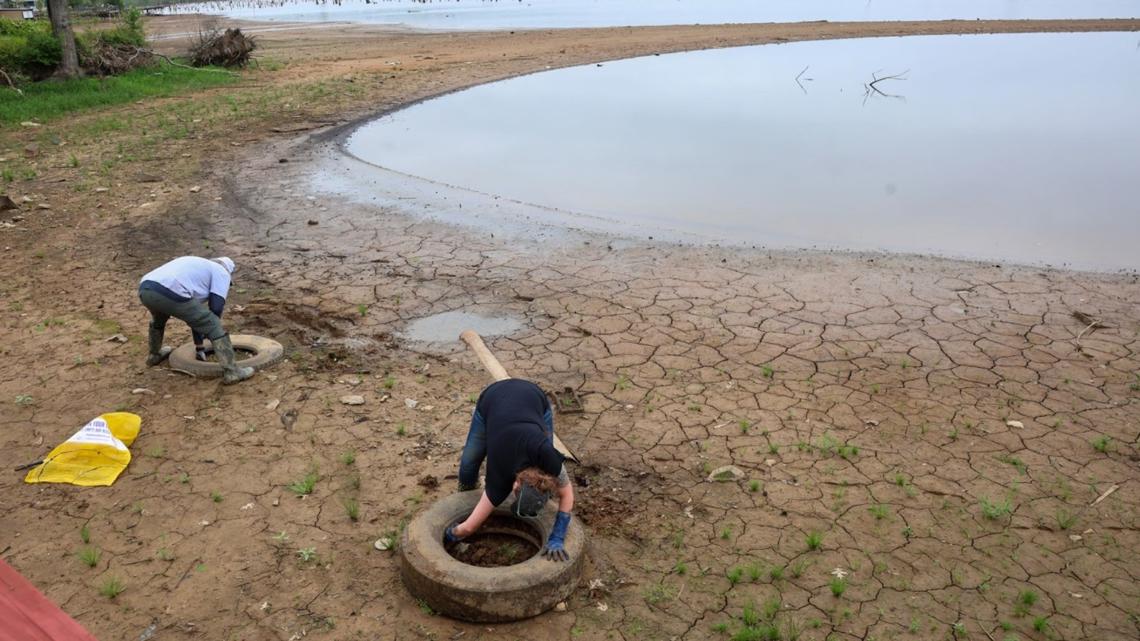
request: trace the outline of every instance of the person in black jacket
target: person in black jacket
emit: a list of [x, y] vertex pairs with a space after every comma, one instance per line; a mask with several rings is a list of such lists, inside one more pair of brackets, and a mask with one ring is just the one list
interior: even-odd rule
[[478, 488], [478, 470], [486, 458], [486, 487], [480, 500], [467, 519], [445, 531], [445, 542], [450, 544], [462, 540], [478, 530], [496, 507], [513, 493], [517, 495], [512, 511], [521, 516], [536, 516], [551, 496], [557, 495], [559, 506], [554, 525], [541, 554], [550, 560], [569, 560], [564, 544], [574, 502], [574, 494], [563, 464], [564, 456], [555, 449], [553, 442], [553, 412], [545, 395], [536, 384], [520, 379], [507, 379], [488, 386], [479, 397], [461, 457], [459, 471], [459, 490], [466, 491]]

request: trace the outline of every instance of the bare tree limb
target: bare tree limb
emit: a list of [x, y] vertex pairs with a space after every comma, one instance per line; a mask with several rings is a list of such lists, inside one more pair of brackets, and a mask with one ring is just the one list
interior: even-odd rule
[[14, 82], [9, 75], [9, 74], [2, 69], [0, 69], [0, 75], [2, 75], [5, 81], [9, 88], [10, 88], [18, 94], [22, 96], [24, 92], [16, 86]]
[[909, 71], [909, 69], [897, 74], [879, 77], [877, 71], [872, 74], [872, 82], [863, 84], [865, 88], [864, 103], [870, 98], [876, 95], [887, 98], [892, 98], [905, 100], [904, 96], [886, 93], [877, 86], [880, 82], [891, 80], [906, 80], [905, 76]]
[[136, 53], [146, 53], [161, 58], [173, 66], [200, 71], [205, 71], [218, 73], [222, 73], [233, 76], [239, 75], [237, 73], [222, 69], [217, 69], [205, 67], [195, 67], [176, 62], [170, 57], [150, 49], [140, 48], [136, 47]]
[[810, 65], [804, 67], [795, 78], [796, 83], [803, 92], [804, 94], [808, 93], [806, 89], [799, 80], [808, 69]]

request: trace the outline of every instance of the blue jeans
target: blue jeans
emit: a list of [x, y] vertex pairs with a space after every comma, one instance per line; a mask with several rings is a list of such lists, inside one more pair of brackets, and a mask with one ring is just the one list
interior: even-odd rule
[[[458, 476], [459, 486], [473, 488], [477, 486], [479, 470], [486, 456], [486, 425], [484, 419], [476, 408], [473, 413], [465, 445], [461, 455]], [[549, 443], [553, 443], [553, 409], [549, 409], [543, 415], [543, 430]]]

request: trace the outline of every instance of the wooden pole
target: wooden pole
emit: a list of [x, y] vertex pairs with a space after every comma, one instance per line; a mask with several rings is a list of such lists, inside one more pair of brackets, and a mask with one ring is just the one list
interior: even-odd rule
[[[473, 330], [466, 330], [460, 334], [460, 338], [468, 345], [478, 358], [481, 363], [496, 381], [504, 380], [511, 378], [504, 367], [487, 347], [478, 333]], [[580, 463], [579, 459], [568, 449], [558, 436], [554, 435], [553, 439], [555, 448], [568, 459]]]

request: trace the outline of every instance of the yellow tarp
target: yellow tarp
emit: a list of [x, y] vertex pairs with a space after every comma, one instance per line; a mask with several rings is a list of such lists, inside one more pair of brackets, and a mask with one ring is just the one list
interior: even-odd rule
[[109, 486], [114, 482], [131, 461], [131, 454], [128, 447], [137, 437], [141, 424], [141, 416], [125, 412], [116, 412], [101, 415], [91, 421], [65, 442], [53, 449], [37, 467], [31, 469], [25, 478], [26, 483], [66, 483], [83, 486]]

